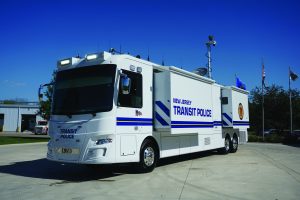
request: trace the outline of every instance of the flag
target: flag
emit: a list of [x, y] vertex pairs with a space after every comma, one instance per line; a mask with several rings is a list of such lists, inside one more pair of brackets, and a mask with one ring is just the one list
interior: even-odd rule
[[246, 90], [246, 86], [237, 76], [236, 79], [236, 87]]
[[298, 77], [299, 76], [290, 70], [290, 79], [293, 81], [295, 81]]
[[266, 78], [265, 70], [264, 63], [262, 63], [262, 84], [265, 88], [265, 76]]

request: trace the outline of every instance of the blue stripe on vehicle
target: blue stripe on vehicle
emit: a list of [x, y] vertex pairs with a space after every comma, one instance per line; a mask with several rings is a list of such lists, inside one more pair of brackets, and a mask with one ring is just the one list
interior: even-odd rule
[[234, 124], [234, 126], [249, 126], [249, 124]]
[[249, 126], [250, 125], [249, 121], [233, 121], [233, 125], [236, 126]]
[[119, 126], [151, 126], [153, 125], [152, 120], [154, 119], [150, 118], [138, 118], [122, 117], [117, 117], [116, 120], [117, 120], [116, 125]]
[[223, 116], [232, 123], [232, 119], [231, 118], [227, 113], [223, 113]]
[[213, 126], [213, 122], [208, 122], [192, 121], [172, 121], [171, 124], [171, 128], [212, 128]]
[[158, 107], [168, 116], [170, 116], [170, 111], [161, 101], [157, 101], [155, 102]]
[[169, 126], [169, 125], [156, 111], [155, 113], [155, 117], [159, 122], [161, 125], [165, 126]]
[[215, 121], [213, 122], [214, 126], [222, 126], [222, 122], [220, 121]]
[[249, 121], [233, 121], [233, 123], [249, 123]]
[[211, 125], [214, 123], [212, 122], [195, 121], [171, 121], [171, 124], [177, 125], [178, 124], [182, 125], [183, 124], [188, 124], [186, 125], [191, 124], [203, 125], [201, 124], [206, 125], [208, 124]]
[[117, 121], [133, 121], [148, 122], [152, 122], [152, 118], [135, 118], [121, 117], [117, 117], [117, 119], [116, 117]]
[[212, 128], [213, 126], [214, 125], [205, 124], [201, 125], [197, 124], [199, 125], [171, 125], [171, 128]]
[[153, 125], [152, 122], [117, 122], [117, 126], [151, 126]]
[[249, 126], [249, 124], [235, 124], [232, 126]]

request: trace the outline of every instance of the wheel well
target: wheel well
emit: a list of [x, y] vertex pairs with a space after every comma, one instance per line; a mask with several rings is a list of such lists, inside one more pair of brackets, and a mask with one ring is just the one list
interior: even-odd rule
[[151, 136], [149, 136], [145, 138], [142, 144], [147, 140], [151, 142], [155, 145], [157, 151], [158, 157], [159, 160], [160, 156], [160, 151], [159, 146], [155, 138]]

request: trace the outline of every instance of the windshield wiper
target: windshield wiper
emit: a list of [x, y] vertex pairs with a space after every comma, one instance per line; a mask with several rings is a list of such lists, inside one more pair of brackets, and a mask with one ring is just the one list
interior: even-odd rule
[[[94, 118], [96, 116], [96, 112], [92, 110], [80, 110], [80, 114], [91, 114]], [[79, 113], [78, 112], [78, 114], [79, 114]]]
[[69, 118], [71, 119], [72, 117], [72, 115], [77, 114], [90, 114], [94, 117], [97, 115], [96, 112], [92, 111], [84, 112], [80, 111], [82, 112], [74, 113], [59, 113], [59, 115], [65, 115]]

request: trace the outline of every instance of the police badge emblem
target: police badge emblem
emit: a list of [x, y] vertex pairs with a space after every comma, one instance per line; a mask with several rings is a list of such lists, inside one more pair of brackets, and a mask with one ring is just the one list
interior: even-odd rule
[[242, 120], [244, 116], [244, 111], [243, 106], [240, 102], [238, 108], [238, 113], [240, 120]]

